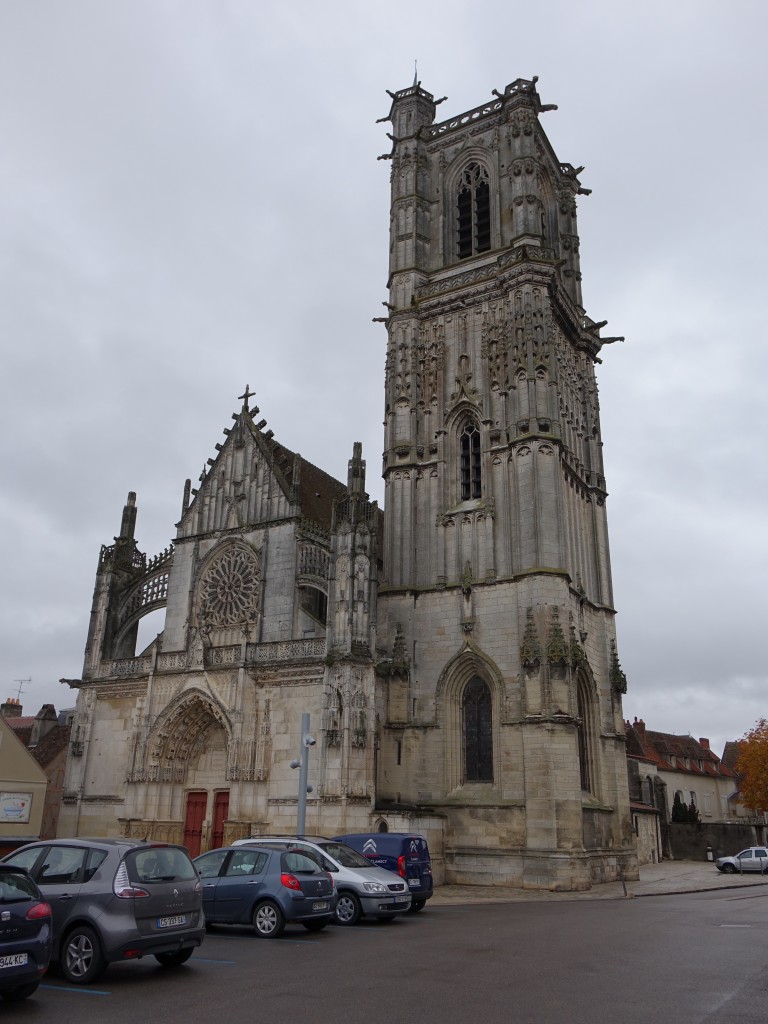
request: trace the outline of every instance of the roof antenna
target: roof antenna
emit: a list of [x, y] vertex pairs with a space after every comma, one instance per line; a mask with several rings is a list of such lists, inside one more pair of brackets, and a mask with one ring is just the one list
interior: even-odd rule
[[17, 695], [17, 700], [20, 701], [22, 691], [25, 685], [31, 685], [32, 681], [32, 677], [28, 677], [30, 678], [18, 679], [13, 680], [14, 684], [18, 684]]

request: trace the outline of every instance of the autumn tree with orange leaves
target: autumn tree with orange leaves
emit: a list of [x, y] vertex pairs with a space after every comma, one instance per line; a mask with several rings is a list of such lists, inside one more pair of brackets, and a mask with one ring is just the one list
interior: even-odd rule
[[735, 766], [740, 782], [739, 789], [741, 801], [748, 809], [756, 813], [768, 810], [768, 720], [762, 718], [738, 742], [738, 756]]

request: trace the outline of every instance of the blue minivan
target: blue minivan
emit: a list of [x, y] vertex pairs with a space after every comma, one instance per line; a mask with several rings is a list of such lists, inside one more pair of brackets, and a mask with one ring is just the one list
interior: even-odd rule
[[414, 833], [384, 832], [347, 834], [333, 838], [348, 845], [365, 856], [375, 864], [399, 875], [407, 881], [412, 897], [410, 912], [421, 911], [433, 893], [433, 880], [430, 855], [427, 841], [422, 835]]

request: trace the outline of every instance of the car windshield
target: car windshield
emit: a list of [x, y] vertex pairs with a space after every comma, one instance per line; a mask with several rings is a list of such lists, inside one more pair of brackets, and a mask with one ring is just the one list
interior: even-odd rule
[[336, 842], [324, 842], [318, 844], [327, 854], [333, 858], [344, 867], [357, 868], [370, 868], [375, 867], [368, 859], [350, 847], [344, 844]]

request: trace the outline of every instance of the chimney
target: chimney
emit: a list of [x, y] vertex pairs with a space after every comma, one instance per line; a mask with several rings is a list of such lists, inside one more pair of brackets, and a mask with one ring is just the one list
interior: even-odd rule
[[702, 748], [706, 750], [710, 750], [710, 742], [708, 738], [703, 738], [703, 737], [699, 739], [699, 743]]
[[30, 749], [36, 746], [49, 731], [54, 727], [58, 725], [58, 719], [53, 704], [45, 704], [41, 708], [36, 717], [32, 727], [29, 743], [28, 745]]
[[0, 715], [4, 718], [14, 718], [21, 717], [22, 715], [23, 708], [18, 698], [9, 697], [0, 707]]

